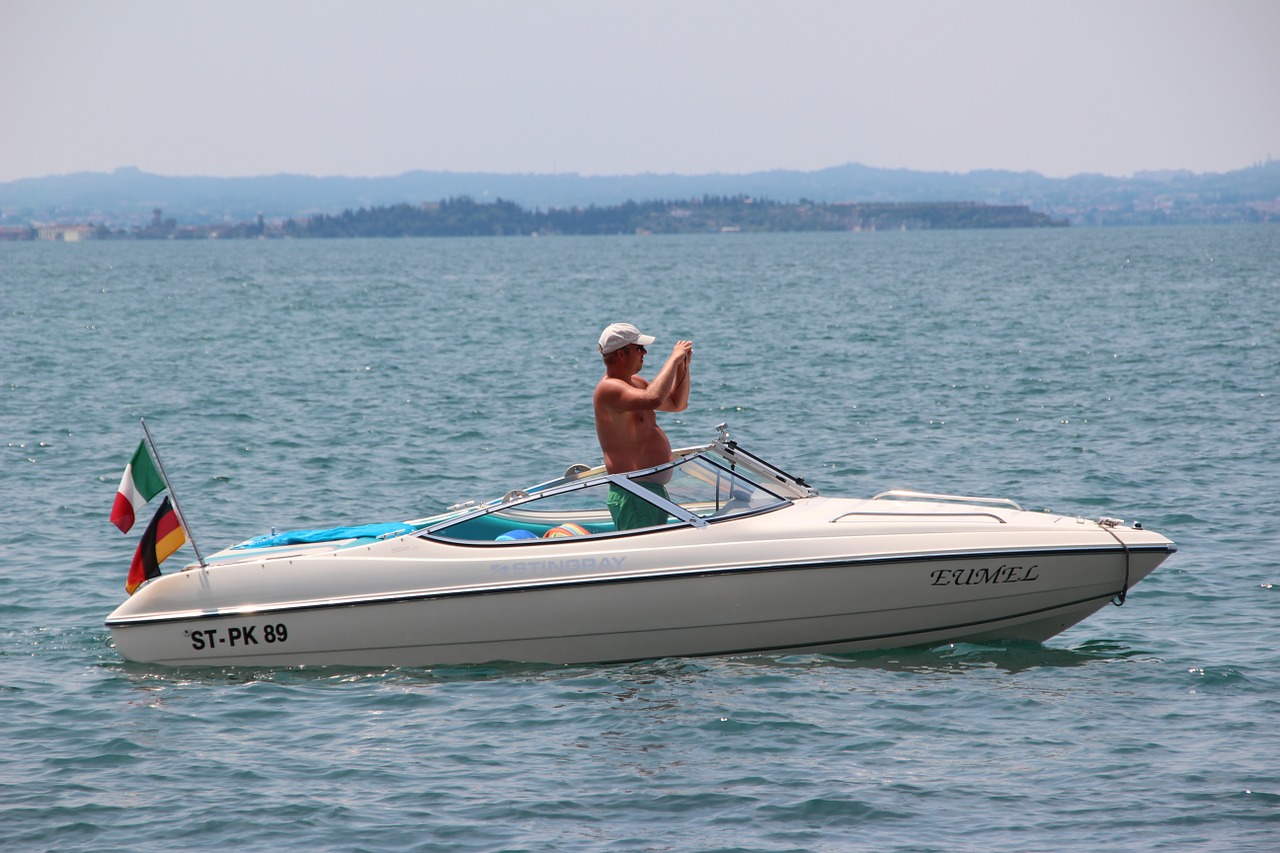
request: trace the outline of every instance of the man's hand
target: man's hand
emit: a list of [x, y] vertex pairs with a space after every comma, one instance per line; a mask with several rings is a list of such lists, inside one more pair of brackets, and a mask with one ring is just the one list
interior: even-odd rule
[[684, 340], [680, 340], [674, 345], [671, 356], [669, 360], [679, 358], [686, 366], [691, 360], [693, 346], [692, 341]]

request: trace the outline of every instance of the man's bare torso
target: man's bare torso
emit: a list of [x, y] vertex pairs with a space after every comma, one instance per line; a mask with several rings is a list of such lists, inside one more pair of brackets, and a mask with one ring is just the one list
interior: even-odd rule
[[[653, 410], [623, 411], [612, 409], [603, 403], [601, 391], [605, 383], [626, 381], [615, 377], [605, 377], [597, 388], [594, 400], [595, 418], [598, 437], [603, 453], [606, 469], [611, 473], [631, 471], [656, 466], [670, 461], [671, 451], [669, 440], [658, 424]], [[643, 389], [648, 387], [647, 381], [637, 375], [630, 380], [633, 387]]]

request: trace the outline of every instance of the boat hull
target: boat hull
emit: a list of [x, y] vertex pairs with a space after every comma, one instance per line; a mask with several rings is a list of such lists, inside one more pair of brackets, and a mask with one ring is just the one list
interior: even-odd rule
[[[1066, 548], [821, 560], [759, 566], [748, 565], [535, 579], [481, 586], [412, 590], [356, 599], [350, 597], [181, 611], [113, 615], [108, 622], [118, 652], [129, 660], [181, 666], [263, 666], [328, 665], [418, 666], [478, 663], [503, 660], [548, 663], [600, 663], [680, 656], [743, 655], [770, 653], [838, 653], [966, 641], [1045, 640], [1094, 613], [1156, 568], [1174, 548], [1162, 539], [1146, 546]], [[207, 571], [170, 575], [157, 582], [199, 584], [207, 581]]]

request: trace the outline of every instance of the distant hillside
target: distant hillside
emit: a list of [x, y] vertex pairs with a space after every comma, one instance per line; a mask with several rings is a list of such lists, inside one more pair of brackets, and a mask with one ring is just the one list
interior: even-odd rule
[[319, 215], [303, 222], [287, 221], [278, 235], [266, 229], [248, 236], [285, 236], [303, 238], [555, 235], [688, 234], [755, 232], [792, 232], [1051, 227], [1065, 225], [1021, 206], [996, 206], [966, 203], [779, 204], [757, 198], [706, 196], [698, 200], [675, 202], [657, 201], [533, 212], [507, 201], [479, 204], [465, 196], [436, 204], [413, 206], [407, 204], [347, 211], [338, 216]]
[[15, 226], [46, 222], [89, 222], [117, 227], [143, 226], [152, 220], [154, 208], [183, 224], [249, 222], [260, 215], [270, 220], [405, 204], [413, 205], [464, 196], [484, 202], [502, 199], [535, 209], [620, 205], [627, 202], [719, 196], [763, 197], [779, 202], [866, 203], [968, 202], [1022, 206], [1074, 224], [1141, 224], [1280, 221], [1280, 162], [1271, 162], [1219, 175], [1182, 172], [1141, 173], [1128, 179], [1089, 174], [1055, 180], [1033, 172], [986, 171], [955, 173], [881, 169], [852, 164], [809, 172], [783, 170], [743, 174], [603, 176], [426, 172], [379, 178], [321, 177], [290, 175], [239, 178], [165, 177], [125, 167], [110, 173], [82, 173], [0, 183], [0, 225]]

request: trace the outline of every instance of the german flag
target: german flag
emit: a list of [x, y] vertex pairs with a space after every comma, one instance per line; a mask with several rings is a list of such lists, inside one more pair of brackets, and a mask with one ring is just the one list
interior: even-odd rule
[[186, 536], [167, 495], [146, 529], [133, 558], [125, 587], [130, 596], [143, 582], [160, 576], [159, 564], [169, 557], [186, 542]]

